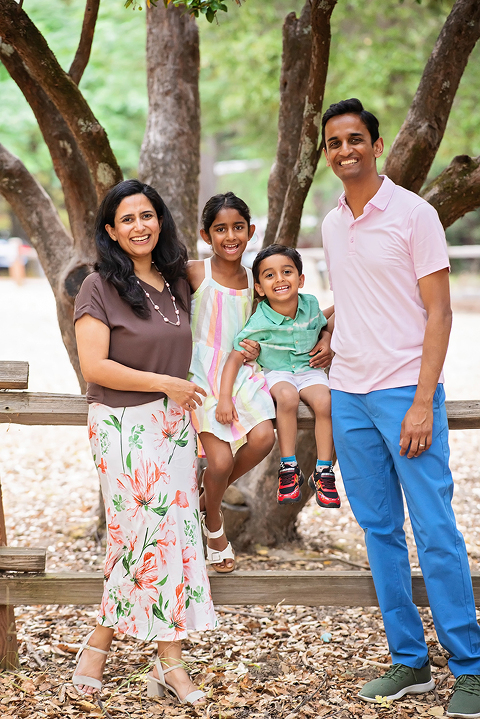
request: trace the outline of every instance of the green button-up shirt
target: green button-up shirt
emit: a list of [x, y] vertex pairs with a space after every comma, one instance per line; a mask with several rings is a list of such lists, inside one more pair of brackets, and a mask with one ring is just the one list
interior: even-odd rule
[[237, 351], [242, 351], [239, 342], [247, 338], [258, 341], [260, 345], [259, 364], [267, 370], [288, 371], [295, 374], [310, 370], [309, 362], [310, 358], [309, 353], [318, 341], [321, 329], [327, 324], [327, 320], [321, 311], [316, 297], [306, 294], [298, 294], [298, 308], [294, 319], [278, 313], [271, 308], [267, 300], [262, 300], [258, 305], [256, 311], [247, 322], [244, 328], [235, 338], [234, 347]]

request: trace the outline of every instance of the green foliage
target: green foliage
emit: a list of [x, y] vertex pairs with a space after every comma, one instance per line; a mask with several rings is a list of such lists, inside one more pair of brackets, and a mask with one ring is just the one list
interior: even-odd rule
[[[226, 4], [220, 0], [163, 0], [165, 8], [170, 4], [179, 7], [184, 7], [192, 15], [198, 18], [200, 14], [205, 15], [208, 22], [212, 23], [216, 17], [218, 11], [228, 12], [228, 8]], [[131, 7], [134, 9], [143, 10], [142, 5], [139, 4], [139, 0], [125, 0], [125, 8]], [[146, 0], [147, 7], [156, 7], [159, 0]], [[239, 5], [242, 0], [235, 0]]]
[[[235, 11], [217, 13], [217, 23], [200, 22], [201, 44], [201, 69], [202, 135], [215, 160], [260, 158], [265, 162], [262, 168], [249, 173], [223, 176], [217, 179], [217, 191], [232, 189], [246, 199], [255, 214], [265, 214], [267, 179], [276, 150], [283, 21], [288, 12], [300, 13], [305, 0], [248, 0], [240, 9], [226, 0], [222, 4]], [[332, 45], [325, 105], [346, 97], [358, 96], [379, 118], [388, 150], [405, 117], [429, 55], [454, 0], [424, 0], [420, 6], [415, 0], [342, 0], [332, 14]], [[125, 12], [123, 1], [102, 2], [90, 62], [79, 85], [97, 118], [107, 130], [112, 147], [126, 176], [135, 176], [147, 115], [144, 14]], [[33, 114], [18, 88], [0, 64], [0, 141], [19, 156], [52, 194], [58, 206], [62, 204], [61, 192]], [[447, 130], [432, 171], [432, 176], [445, 167], [455, 154], [480, 154], [480, 128], [477, 99], [480, 94], [480, 43], [473, 51], [455, 100]], [[23, 6], [45, 36], [63, 67], [68, 70], [76, 50], [85, 8], [85, 0], [31, 0]], [[321, 160], [306, 212], [320, 213], [332, 206], [332, 197], [339, 193], [339, 183]]]

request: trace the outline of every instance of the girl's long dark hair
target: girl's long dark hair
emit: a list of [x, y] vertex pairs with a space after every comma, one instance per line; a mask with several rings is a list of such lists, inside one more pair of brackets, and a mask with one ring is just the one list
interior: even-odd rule
[[163, 218], [162, 226], [157, 244], [152, 253], [152, 260], [172, 287], [177, 303], [185, 310], [187, 309], [180, 293], [176, 292], [175, 286], [179, 278], [186, 278], [187, 250], [178, 237], [173, 217], [159, 194], [154, 188], [135, 179], [131, 179], [120, 182], [109, 190], [99, 206], [95, 223], [95, 238], [97, 253], [96, 271], [116, 288], [121, 298], [129, 304], [136, 315], [142, 318], [150, 318], [150, 310], [143, 289], [138, 285], [133, 262], [120, 247], [118, 242], [113, 241], [104, 226], [108, 224], [114, 228], [116, 211], [123, 199], [132, 195], [143, 194], [151, 203], [159, 220]]

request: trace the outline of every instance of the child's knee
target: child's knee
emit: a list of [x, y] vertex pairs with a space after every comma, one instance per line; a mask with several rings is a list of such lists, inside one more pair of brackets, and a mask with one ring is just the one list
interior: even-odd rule
[[208, 468], [213, 478], [220, 477], [229, 477], [233, 469], [234, 461], [233, 456], [221, 455], [221, 452], [211, 458], [208, 458]]
[[267, 421], [262, 423], [255, 428], [255, 434], [254, 438], [255, 444], [268, 452], [272, 449], [275, 441], [275, 436], [272, 421]]
[[298, 391], [292, 386], [284, 387], [278, 389], [274, 396], [277, 406], [277, 411], [296, 411], [298, 409], [300, 397]]

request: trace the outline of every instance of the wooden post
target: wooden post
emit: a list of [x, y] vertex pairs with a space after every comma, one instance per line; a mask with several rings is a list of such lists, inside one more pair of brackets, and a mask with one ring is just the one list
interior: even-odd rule
[[[19, 667], [18, 645], [16, 632], [14, 608], [12, 605], [0, 605], [0, 670], [13, 670]], [[1, 482], [0, 483], [0, 546], [6, 546], [7, 542], [6, 535], [6, 531]]]

